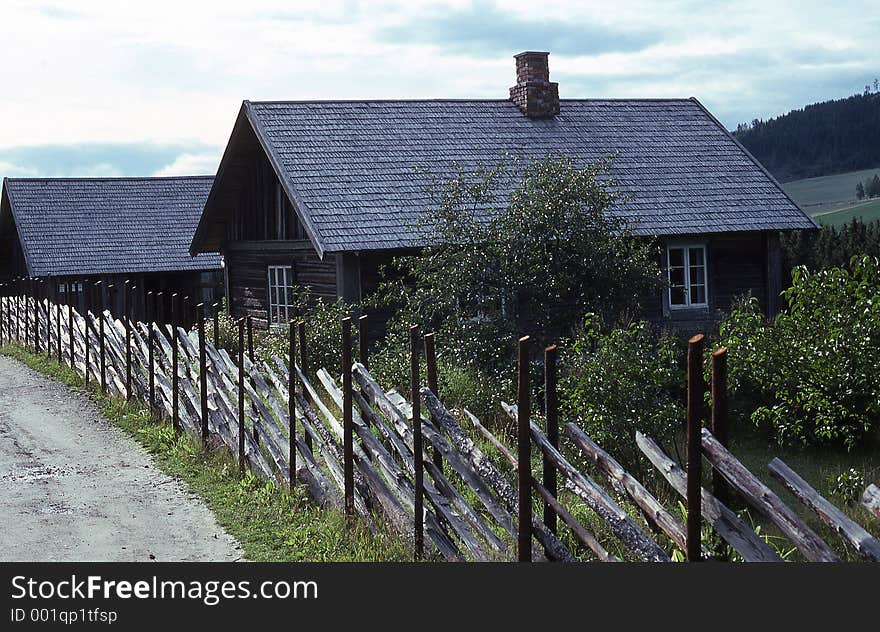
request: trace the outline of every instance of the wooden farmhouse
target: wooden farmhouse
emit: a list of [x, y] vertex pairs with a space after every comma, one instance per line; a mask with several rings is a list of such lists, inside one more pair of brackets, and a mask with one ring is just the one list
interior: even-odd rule
[[779, 231], [817, 227], [815, 223], [785, 194], [778, 183], [696, 99], [559, 99], [557, 84], [549, 81], [548, 53], [528, 52], [516, 55], [516, 82], [506, 99], [243, 102], [191, 245], [191, 254], [221, 253], [224, 259], [226, 291], [234, 316], [251, 315], [262, 327], [287, 320], [290, 287], [308, 284], [320, 297], [357, 301], [376, 288], [379, 267], [401, 252], [419, 248], [431, 238], [418, 228], [432, 203], [428, 189], [431, 180], [452, 177], [457, 166], [473, 169], [495, 165], [504, 154], [526, 161], [552, 154], [567, 155], [585, 163], [615, 155], [612, 173], [629, 200], [614, 211], [626, 215], [636, 234], [660, 238], [663, 247], [662, 264], [670, 284], [646, 306], [646, 318], [690, 324], [714, 320], [737, 296], [750, 291], [770, 313], [775, 311], [781, 282]]
[[96, 178], [4, 179], [0, 207], [0, 283], [24, 277], [40, 278], [42, 296], [59, 290], [61, 301], [71, 300], [80, 310], [99, 301], [119, 315], [122, 311], [122, 289], [126, 280], [135, 288], [131, 295], [132, 316], [142, 318], [146, 309], [146, 291], [164, 292], [157, 310], [170, 319], [170, 295], [175, 292], [190, 297], [190, 308], [196, 301], [213, 301], [220, 276], [220, 256], [216, 254], [189, 256], [188, 247], [212, 184], [211, 176], [157, 178]]

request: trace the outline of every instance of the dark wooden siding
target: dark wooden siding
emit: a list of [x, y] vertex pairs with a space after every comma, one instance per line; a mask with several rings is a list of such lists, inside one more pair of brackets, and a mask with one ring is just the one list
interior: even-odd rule
[[290, 265], [295, 262], [296, 280], [299, 285], [309, 286], [316, 296], [332, 301], [336, 301], [336, 268], [335, 257], [329, 256], [323, 261], [318, 258], [317, 254], [308, 240], [283, 242], [239, 242], [231, 245], [224, 255], [227, 268], [229, 297], [234, 317], [252, 316], [257, 326], [268, 327], [268, 267], [274, 265]]
[[[748, 293], [758, 298], [762, 309], [767, 310], [768, 286], [768, 239], [773, 239], [775, 235], [759, 232], [699, 235], [677, 237], [673, 240], [663, 240], [663, 256], [665, 266], [665, 246], [670, 241], [677, 243], [704, 243], [707, 247], [709, 309], [670, 310], [667, 304], [665, 291], [643, 299], [643, 313], [645, 318], [654, 322], [681, 323], [698, 326], [718, 320], [722, 314], [730, 309], [735, 299]], [[776, 269], [770, 274], [779, 274]]]

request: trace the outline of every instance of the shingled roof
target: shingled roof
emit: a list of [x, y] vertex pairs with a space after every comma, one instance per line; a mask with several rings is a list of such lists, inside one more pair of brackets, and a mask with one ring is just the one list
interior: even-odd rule
[[[319, 253], [401, 248], [422, 245], [428, 237], [419, 229], [420, 219], [433, 202], [428, 190], [431, 179], [450, 178], [457, 165], [467, 170], [495, 165], [504, 154], [529, 161], [551, 154], [564, 154], [584, 163], [616, 154], [611, 173], [631, 200], [614, 211], [628, 217], [636, 234], [661, 235], [811, 228], [817, 225], [784, 193], [778, 183], [696, 99], [628, 100], [562, 100], [559, 114], [549, 118], [526, 117], [512, 101], [502, 100], [244, 102], [238, 122], [251, 127], [304, 223]], [[217, 236], [206, 240], [212, 216], [224, 212], [209, 201], [193, 243], [193, 252], [206, 251], [205, 242], [217, 243]]]
[[3, 179], [2, 213], [11, 212], [17, 228], [29, 272], [32, 276], [105, 274], [219, 269], [220, 255], [210, 254], [191, 257], [188, 248], [212, 184], [212, 176], [156, 178], [97, 178]]

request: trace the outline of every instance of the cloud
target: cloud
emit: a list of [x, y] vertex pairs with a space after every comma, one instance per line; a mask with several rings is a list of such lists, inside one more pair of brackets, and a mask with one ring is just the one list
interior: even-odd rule
[[93, 177], [148, 176], [176, 168], [179, 175], [187, 165], [201, 170], [189, 172], [195, 174], [214, 173], [221, 148], [195, 144], [191, 145], [144, 143], [76, 143], [64, 144], [14, 147], [0, 150], [0, 176], [9, 177]]
[[[551, 75], [564, 97], [637, 97], [696, 96], [728, 126], [757, 117], [766, 118], [809, 103], [856, 93], [880, 73], [876, 0], [847, 0], [840, 3], [749, 0], [726, 2], [667, 0], [659, 10], [656, 0], [557, 0], [553, 2], [466, 0], [324, 0], [320, 3], [292, 3], [288, 0], [212, 1], [153, 0], [148, 4], [93, 0], [71, 9], [59, 0], [3, 0], [4, 22], [16, 25], [0, 38], [4, 75], [0, 95], [0, 159], [15, 168], [57, 174], [109, 168], [125, 173], [154, 173], [169, 167], [184, 154], [203, 155], [226, 143], [242, 99], [505, 98], [514, 76], [512, 55], [527, 48], [551, 51]], [[9, 157], [4, 147], [97, 147], [110, 147], [113, 154], [75, 156], [59, 148], [59, 156]]]
[[452, 9], [438, 8], [420, 15], [413, 16], [392, 26], [380, 28], [377, 32], [380, 40], [397, 43], [405, 42], [420, 45], [430, 44], [457, 52], [479, 55], [509, 55], [525, 50], [548, 50], [560, 55], [582, 55], [609, 52], [639, 50], [661, 39], [660, 33], [640, 27], [630, 28], [625, 25], [613, 25], [537, 16], [525, 16], [487, 1], [479, 1], [468, 5]]
[[221, 150], [218, 148], [215, 152], [197, 154], [185, 153], [180, 155], [171, 163], [156, 171], [153, 175], [160, 176], [199, 175], [212, 175], [216, 173], [220, 159]]

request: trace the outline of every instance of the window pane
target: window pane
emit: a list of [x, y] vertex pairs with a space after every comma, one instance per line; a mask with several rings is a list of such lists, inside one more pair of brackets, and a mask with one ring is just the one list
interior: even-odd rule
[[681, 248], [669, 248], [669, 266], [672, 267], [678, 266], [680, 267], [684, 265], [684, 250]]
[[670, 303], [673, 305], [686, 305], [686, 292], [685, 288], [681, 287], [674, 287], [670, 289]]
[[689, 258], [691, 266], [703, 266], [703, 256], [704, 252], [702, 247], [689, 248]]
[[675, 286], [685, 286], [685, 273], [684, 268], [669, 268], [669, 277], [670, 285]]
[[691, 304], [703, 304], [706, 302], [705, 289], [705, 285], [692, 285], [690, 290]]
[[705, 284], [705, 268], [692, 266], [690, 268], [690, 281], [693, 286], [697, 284], [701, 285]]

